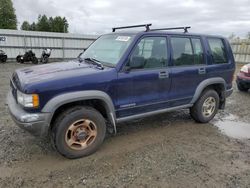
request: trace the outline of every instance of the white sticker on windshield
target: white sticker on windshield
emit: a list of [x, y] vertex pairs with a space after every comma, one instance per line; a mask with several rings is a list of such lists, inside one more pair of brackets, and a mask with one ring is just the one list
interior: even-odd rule
[[126, 42], [130, 40], [131, 37], [129, 36], [119, 36], [115, 39], [118, 41], [122, 41]]

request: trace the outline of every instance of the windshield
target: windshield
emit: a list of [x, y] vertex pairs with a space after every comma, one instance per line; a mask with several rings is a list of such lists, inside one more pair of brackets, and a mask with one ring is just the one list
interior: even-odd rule
[[97, 39], [80, 57], [82, 59], [94, 59], [105, 65], [114, 67], [118, 62], [128, 47], [132, 40], [134, 36], [134, 35], [114, 34], [110, 35], [104, 35]]

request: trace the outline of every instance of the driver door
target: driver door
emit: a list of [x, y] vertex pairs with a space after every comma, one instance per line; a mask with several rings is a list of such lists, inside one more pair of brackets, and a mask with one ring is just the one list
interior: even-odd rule
[[[168, 62], [167, 37], [156, 37], [152, 36], [142, 38], [135, 46], [130, 56], [129, 61], [124, 68], [118, 75], [117, 100], [116, 106], [117, 112], [117, 117], [121, 117], [143, 113], [160, 109], [167, 108], [169, 103], [167, 102], [170, 88], [171, 81], [169, 77], [169, 70], [167, 66]], [[143, 60], [143, 63], [134, 62], [136, 60]], [[135, 67], [133, 63], [137, 64]]]

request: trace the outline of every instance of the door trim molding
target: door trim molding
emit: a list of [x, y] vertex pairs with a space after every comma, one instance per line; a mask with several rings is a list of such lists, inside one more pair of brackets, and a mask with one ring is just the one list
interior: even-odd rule
[[125, 105], [121, 105], [119, 109], [115, 110], [116, 112], [118, 111], [130, 109], [142, 107], [148, 106], [152, 105], [165, 103], [175, 101], [186, 99], [190, 99], [190, 101], [192, 100], [193, 96], [189, 96], [189, 97], [180, 98], [176, 99], [172, 99], [170, 100], [157, 102], [145, 104], [135, 106], [137, 105], [134, 103], [133, 104], [134, 104], [132, 107], [132, 104], [129, 104], [127, 106]]
[[135, 119], [142, 118], [158, 114], [171, 111], [185, 108], [188, 108], [192, 106], [192, 104], [186, 104], [188, 105], [184, 105], [168, 108], [162, 109], [154, 111], [138, 114], [125, 117], [119, 118], [116, 119], [117, 123], [120, 123], [125, 121], [129, 121]]

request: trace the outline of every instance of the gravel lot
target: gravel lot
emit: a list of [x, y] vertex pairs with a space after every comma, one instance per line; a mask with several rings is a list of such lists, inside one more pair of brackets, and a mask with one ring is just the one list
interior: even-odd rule
[[[190, 117], [187, 110], [182, 110], [164, 114], [145, 119], [118, 125], [118, 136], [108, 136], [99, 151], [88, 157], [75, 160], [69, 160], [62, 157], [52, 149], [48, 141], [36, 138], [16, 126], [9, 116], [5, 103], [6, 94], [9, 88], [9, 78], [12, 72], [17, 68], [29, 65], [20, 65], [14, 63], [0, 64], [0, 187], [56, 187], [60, 188], [65, 187], [250, 187], [250, 141], [249, 137], [250, 133], [250, 93], [242, 93], [236, 89], [227, 102], [226, 109], [220, 112], [210, 124], [197, 124]], [[248, 134], [240, 138], [248, 130]], [[234, 128], [227, 131], [227, 127]]]

